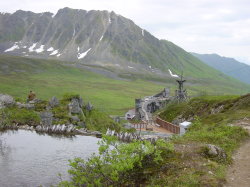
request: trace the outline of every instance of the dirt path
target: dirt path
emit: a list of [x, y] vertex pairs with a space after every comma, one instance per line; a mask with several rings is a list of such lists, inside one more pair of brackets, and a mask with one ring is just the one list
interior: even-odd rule
[[[226, 178], [227, 182], [224, 186], [225, 187], [250, 187], [250, 139], [249, 139], [245, 142], [244, 142], [234, 155], [233, 158], [234, 158], [234, 162], [230, 168], [228, 169]], [[241, 123], [240, 125], [247, 129], [249, 129], [248, 130], [250, 134], [250, 120], [248, 119], [244, 121], [240, 121], [244, 123]]]

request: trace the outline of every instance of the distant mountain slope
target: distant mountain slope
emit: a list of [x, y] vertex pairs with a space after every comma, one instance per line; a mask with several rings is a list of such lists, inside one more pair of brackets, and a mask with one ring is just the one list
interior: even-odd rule
[[225, 74], [237, 79], [245, 83], [246, 83], [250, 84], [250, 66], [240, 62], [232, 58], [223, 57], [216, 54], [204, 54], [190, 53], [193, 55], [198, 58], [206, 64], [224, 73]]
[[28, 11], [19, 10], [12, 14], [0, 14], [0, 53], [21, 56], [25, 56], [34, 58], [55, 59], [74, 62], [87, 65], [101, 66], [121, 73], [128, 72], [135, 74], [151, 74], [171, 78], [170, 71], [177, 75], [184, 71], [184, 75], [190, 79], [223, 80], [227, 80], [226, 76], [222, 75], [217, 71], [211, 68], [176, 45], [168, 41], [158, 39], [145, 30], [136, 25], [133, 21], [111, 12], [105, 11], [89, 11], [65, 8], [58, 10], [56, 16], [49, 12], [41, 13], [35, 13]]

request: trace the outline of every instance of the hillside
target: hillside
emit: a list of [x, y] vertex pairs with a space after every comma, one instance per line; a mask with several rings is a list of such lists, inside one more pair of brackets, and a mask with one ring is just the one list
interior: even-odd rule
[[[242, 148], [249, 146], [249, 133], [244, 128], [249, 128], [250, 110], [250, 94], [248, 94], [240, 97], [236, 96], [208, 96], [193, 98], [189, 102], [169, 105], [160, 115], [161, 118], [170, 121], [176, 121], [176, 119], [183, 121], [187, 120], [192, 122], [192, 124], [185, 135], [173, 139], [176, 149], [181, 155], [181, 159], [177, 162], [178, 168], [175, 174], [166, 175], [162, 174], [166, 177], [165, 181], [171, 181], [175, 185], [168, 185], [171, 186], [236, 186], [241, 183], [243, 187], [249, 180], [243, 177], [249, 175], [249, 168], [247, 168], [249, 161], [249, 156], [238, 158], [241, 153], [247, 155], [248, 151], [242, 151]], [[224, 159], [222, 154], [212, 155], [207, 145], [215, 145], [224, 152]], [[237, 165], [241, 164], [242, 167], [234, 168], [233, 172], [230, 170], [233, 175], [228, 175], [226, 178], [227, 168], [232, 162]], [[238, 147], [243, 145], [243, 146], [237, 154], [233, 154]], [[175, 175], [174, 178], [170, 175]], [[245, 142], [244, 144], [240, 143]]]
[[[203, 83], [211, 84], [211, 80], [222, 81], [226, 81], [228, 78], [203, 63], [176, 45], [168, 41], [158, 39], [145, 30], [136, 25], [133, 21], [126, 18], [113, 12], [103, 11], [89, 11], [66, 8], [62, 8], [54, 15], [48, 12], [42, 13], [35, 13], [28, 11], [19, 10], [12, 14], [0, 14], [0, 53], [21, 56], [36, 58], [51, 59], [74, 62], [80, 65], [100, 66], [120, 74], [125, 77], [132, 76], [156, 76], [164, 78], [171, 78], [170, 70], [175, 74], [179, 74], [183, 71], [188, 80]], [[231, 79], [230, 81], [238, 84]]]
[[239, 80], [245, 83], [250, 84], [250, 66], [240, 62], [232, 58], [224, 57], [220, 56], [216, 54], [204, 54], [190, 53], [193, 55], [198, 58], [203, 62], [208, 65], [222, 72], [227, 75]]
[[[139, 78], [131, 77], [131, 79], [119, 79], [119, 77], [108, 77], [99, 73], [95, 73], [88, 70], [90, 67], [75, 68], [73, 63], [51, 60], [46, 60], [0, 55], [0, 88], [1, 92], [25, 99], [30, 90], [34, 90], [37, 94], [39, 98], [48, 99], [55, 95], [59, 97], [63, 96], [65, 93], [72, 92], [78, 93], [85, 98], [91, 101], [99, 109], [108, 113], [117, 114], [123, 114], [127, 110], [134, 107], [134, 99], [158, 93], [165, 87], [167, 87], [171, 89], [172, 96], [177, 86], [173, 79], [163, 79], [162, 82], [152, 82], [152, 80], [159, 80], [154, 77], [143, 77]], [[242, 94], [248, 92], [250, 89], [242, 85], [229, 82], [223, 82], [223, 87], [221, 81], [211, 81], [211, 84], [206, 82], [189, 82], [185, 87], [187, 88], [189, 95], [195, 95], [204, 94], [204, 92], [212, 94], [222, 94], [227, 93]], [[106, 71], [103, 69], [102, 73]]]

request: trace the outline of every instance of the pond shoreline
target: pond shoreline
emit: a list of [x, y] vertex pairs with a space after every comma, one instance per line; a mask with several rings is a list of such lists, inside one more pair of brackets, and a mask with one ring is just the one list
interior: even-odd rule
[[6, 128], [1, 128], [0, 131], [15, 130], [21, 130], [34, 131], [38, 133], [54, 134], [67, 135], [75, 135], [90, 136], [94, 136], [101, 139], [102, 135], [103, 134], [98, 131], [90, 131], [84, 128], [78, 129], [75, 128], [74, 125], [58, 125], [44, 126], [40, 125], [34, 126], [25, 125], [13, 124], [13, 125], [5, 127]]

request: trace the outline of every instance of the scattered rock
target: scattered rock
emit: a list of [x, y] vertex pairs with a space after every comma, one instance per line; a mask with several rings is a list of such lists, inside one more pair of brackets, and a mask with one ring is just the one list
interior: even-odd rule
[[81, 121], [80, 120], [78, 116], [71, 116], [72, 121], [77, 122]]
[[28, 102], [30, 104], [35, 104], [40, 102], [43, 101], [37, 98], [34, 99]]
[[69, 112], [73, 114], [78, 114], [83, 113], [83, 112], [80, 106], [79, 99], [75, 98], [74, 98], [70, 101], [72, 102], [68, 104]]
[[26, 104], [18, 102], [16, 104], [18, 108], [23, 108], [30, 109], [34, 109], [35, 107], [35, 105], [33, 104], [28, 103]]
[[82, 108], [84, 104], [83, 99], [81, 97], [77, 100], [79, 101], [79, 106]]
[[93, 108], [93, 106], [89, 101], [86, 106], [87, 111], [91, 111]]
[[178, 125], [183, 122], [186, 121], [185, 118], [184, 118], [180, 115], [181, 116], [177, 116], [172, 122], [173, 124], [177, 124]]
[[54, 107], [58, 106], [59, 104], [59, 100], [54, 96], [50, 99], [49, 104], [49, 106], [53, 108]]
[[53, 117], [53, 113], [51, 112], [46, 112], [48, 111], [44, 112], [41, 112], [40, 115], [41, 121], [43, 125], [47, 126], [51, 126], [52, 125]]
[[82, 128], [86, 128], [86, 124], [83, 122], [79, 122], [76, 124]]
[[210, 158], [212, 158], [218, 161], [225, 161], [227, 158], [227, 156], [224, 150], [218, 146], [212, 145], [213, 144], [208, 144], [206, 146], [205, 145], [204, 154]]
[[9, 95], [4, 94], [0, 94], [0, 109], [3, 108], [14, 105], [15, 103], [15, 101], [13, 97]]
[[224, 105], [222, 105], [216, 108], [211, 108], [211, 114], [215, 114], [220, 112], [224, 109]]

